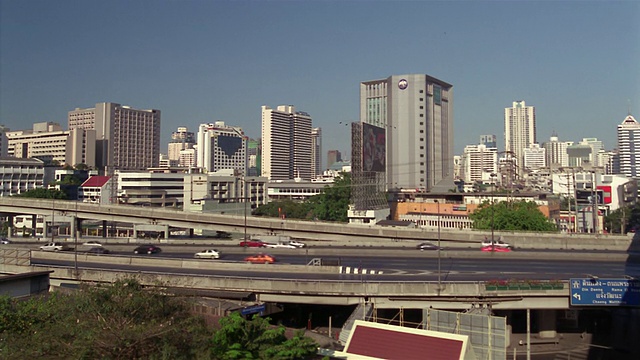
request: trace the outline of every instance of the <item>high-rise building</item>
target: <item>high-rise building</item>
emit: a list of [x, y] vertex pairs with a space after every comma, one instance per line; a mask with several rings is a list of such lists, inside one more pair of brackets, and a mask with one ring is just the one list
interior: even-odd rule
[[327, 169], [331, 168], [332, 165], [337, 162], [341, 162], [342, 160], [341, 152], [338, 150], [329, 150], [327, 153]]
[[[442, 180], [453, 175], [453, 90], [452, 85], [428, 75], [420, 74], [394, 75], [384, 79], [362, 82], [360, 86], [360, 121], [382, 130], [373, 144], [368, 137], [376, 132], [371, 129], [362, 139], [363, 147], [371, 146], [382, 147], [382, 154], [377, 151], [386, 173], [386, 189], [418, 189], [429, 190]], [[362, 154], [367, 154], [366, 147]]]
[[140, 110], [114, 103], [104, 102], [96, 104], [95, 108], [76, 109], [68, 113], [68, 126], [69, 130], [78, 128], [88, 130], [95, 130], [96, 144], [96, 167], [103, 169], [108, 173], [114, 170], [142, 170], [152, 167], [158, 167], [160, 155], [160, 132], [161, 123], [160, 110]]
[[481, 135], [479, 144], [485, 145], [488, 148], [497, 148], [497, 140], [496, 135]]
[[568, 142], [561, 142], [556, 134], [553, 134], [548, 142], [543, 143], [542, 147], [545, 149], [546, 162], [547, 166], [566, 167], [568, 166], [568, 159], [567, 150]]
[[320, 127], [312, 129], [311, 137], [312, 143], [312, 179], [322, 175], [323, 171], [322, 166], [322, 131]]
[[504, 117], [505, 125], [505, 150], [514, 154], [518, 169], [522, 168], [524, 164], [524, 149], [529, 148], [532, 144], [536, 143], [536, 131], [535, 108], [532, 106], [527, 106], [524, 100], [512, 102], [512, 107], [505, 109]]
[[175, 161], [179, 163], [180, 155], [180, 151], [193, 148], [196, 142], [194, 133], [188, 131], [187, 127], [178, 127], [176, 131], [172, 133], [170, 141], [168, 145], [168, 156], [169, 160]]
[[312, 120], [309, 114], [296, 110], [293, 105], [281, 105], [274, 109], [267, 106], [262, 106], [262, 152], [261, 175], [271, 180], [286, 180], [298, 178], [310, 180], [312, 176]]
[[545, 148], [541, 148], [539, 144], [534, 143], [524, 150], [523, 157], [524, 155], [524, 168], [528, 170], [537, 170], [546, 167], [546, 153]]
[[497, 174], [498, 168], [498, 155], [497, 150], [494, 146], [490, 148], [483, 144], [477, 145], [469, 145], [465, 147], [463, 158], [463, 174], [465, 183], [484, 182], [492, 177], [491, 174]]
[[626, 176], [636, 179], [640, 177], [640, 124], [630, 113], [617, 127], [617, 134], [619, 165], [620, 173]]
[[248, 146], [248, 176], [258, 176], [261, 172], [260, 173], [261, 163], [260, 150], [261, 144], [259, 140], [249, 139]]
[[590, 161], [593, 166], [601, 166], [601, 165], [598, 161], [598, 156], [600, 152], [604, 151], [604, 143], [596, 138], [583, 138], [581, 142], [578, 144], [584, 145], [588, 145], [590, 146], [592, 150], [591, 154]]
[[6, 133], [10, 131], [11, 130], [3, 125], [0, 125], [0, 158], [8, 156], [8, 140], [6, 134]]
[[197, 138], [197, 167], [202, 168], [204, 173], [211, 173], [226, 169], [233, 169], [238, 176], [246, 176], [247, 172], [247, 145], [248, 139], [240, 127], [227, 126], [223, 121], [217, 121], [213, 124], [200, 124]]

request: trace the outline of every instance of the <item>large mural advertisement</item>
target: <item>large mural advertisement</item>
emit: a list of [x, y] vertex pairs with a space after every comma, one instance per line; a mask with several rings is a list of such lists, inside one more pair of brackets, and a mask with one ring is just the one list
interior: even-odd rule
[[385, 172], [386, 150], [386, 140], [385, 129], [364, 123], [363, 126], [363, 171], [380, 172]]

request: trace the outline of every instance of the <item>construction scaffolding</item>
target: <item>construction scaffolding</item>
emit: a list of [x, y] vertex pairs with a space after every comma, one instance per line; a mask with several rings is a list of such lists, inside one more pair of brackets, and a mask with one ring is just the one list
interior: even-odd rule
[[[364, 128], [365, 124], [358, 122], [353, 122], [351, 127], [352, 133], [352, 160], [351, 181], [352, 185], [351, 194], [351, 201], [354, 210], [360, 211], [382, 209], [388, 207], [388, 201], [386, 196], [385, 179], [385, 171], [367, 171], [365, 164], [365, 152], [368, 158], [373, 156], [375, 152], [375, 147], [371, 139], [365, 139], [364, 132]], [[366, 124], [366, 126], [373, 127], [372, 125]], [[386, 156], [383, 152], [382, 156]]]

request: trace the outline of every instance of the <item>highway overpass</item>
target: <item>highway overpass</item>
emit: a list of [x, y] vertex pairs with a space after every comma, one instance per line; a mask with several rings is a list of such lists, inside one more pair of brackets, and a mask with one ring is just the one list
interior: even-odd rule
[[[16, 214], [30, 214], [48, 216], [95, 220], [105, 222], [120, 222], [152, 226], [164, 226], [188, 229], [220, 230], [237, 233], [264, 234], [275, 232], [299, 238], [321, 240], [337, 244], [364, 245], [374, 245], [380, 242], [411, 240], [438, 240], [438, 231], [426, 229], [410, 229], [394, 227], [368, 226], [257, 217], [194, 213], [168, 208], [138, 207], [127, 205], [109, 205], [87, 204], [81, 202], [44, 199], [4, 198], [0, 199], [0, 213], [7, 215]], [[581, 234], [496, 232], [496, 236], [501, 236], [517, 248], [538, 249], [592, 249], [625, 251], [630, 250], [640, 251], [640, 242], [634, 242], [630, 236]], [[464, 247], [477, 245], [489, 233], [480, 231], [454, 231], [440, 231], [440, 239], [447, 242], [448, 247], [460, 246]]]

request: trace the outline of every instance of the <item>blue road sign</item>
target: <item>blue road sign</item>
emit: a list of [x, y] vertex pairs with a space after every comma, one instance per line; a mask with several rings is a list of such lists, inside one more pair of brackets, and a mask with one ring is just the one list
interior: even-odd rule
[[570, 302], [572, 306], [640, 306], [640, 280], [620, 279], [577, 278], [572, 278], [570, 282], [571, 298]]
[[243, 308], [241, 311], [242, 316], [243, 315], [247, 315], [257, 313], [261, 314], [265, 311], [266, 307], [265, 304], [258, 304], [260, 305], [255, 305]]

